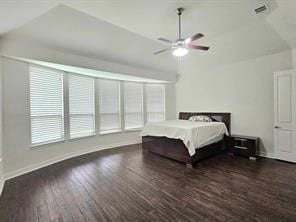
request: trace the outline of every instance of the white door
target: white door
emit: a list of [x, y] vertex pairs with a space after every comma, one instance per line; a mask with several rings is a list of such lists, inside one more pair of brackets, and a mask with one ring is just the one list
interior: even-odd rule
[[275, 154], [277, 159], [279, 159], [292, 162], [296, 162], [296, 70], [289, 70], [275, 73], [274, 78], [274, 120]]

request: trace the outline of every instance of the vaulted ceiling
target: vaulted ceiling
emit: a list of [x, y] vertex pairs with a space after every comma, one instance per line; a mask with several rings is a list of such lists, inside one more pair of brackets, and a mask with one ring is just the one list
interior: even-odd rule
[[5, 34], [4, 38], [13, 39], [21, 39], [21, 41], [29, 44], [33, 42], [37, 45], [64, 51], [93, 58], [98, 58], [118, 63], [145, 68], [175, 72], [177, 65], [174, 61], [172, 56], [160, 57], [153, 56], [153, 51], [163, 46], [161, 44], [117, 26], [99, 19], [77, 10], [64, 5], [58, 5], [37, 18], [14, 30]]
[[[177, 60], [168, 52], [156, 56], [152, 55], [153, 51], [163, 49], [166, 45], [155, 40], [161, 36], [172, 40], [176, 39], [177, 27], [177, 17], [174, 10], [181, 6], [185, 8], [183, 19], [183, 33], [184, 37], [200, 32], [206, 35], [198, 43], [211, 46], [210, 52], [192, 51], [186, 59], [192, 60], [201, 66], [210, 66], [220, 64], [229, 63], [279, 52], [296, 47], [296, 0], [290, 0], [166, 0], [126, 0], [92, 1], [54, 0], [48, 1], [0, 0], [0, 35], [4, 38], [12, 38], [19, 37], [52, 47], [60, 48], [87, 56], [103, 58], [130, 65], [137, 64], [142, 67], [154, 68], [167, 71], [176, 71]], [[253, 9], [267, 3], [270, 7], [270, 11], [266, 14], [256, 15]]]

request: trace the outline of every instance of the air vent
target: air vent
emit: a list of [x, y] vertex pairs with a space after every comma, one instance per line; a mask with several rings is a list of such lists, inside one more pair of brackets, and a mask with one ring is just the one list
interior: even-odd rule
[[269, 9], [268, 5], [264, 5], [262, 6], [261, 6], [255, 9], [254, 10], [256, 14], [265, 13], [269, 10]]

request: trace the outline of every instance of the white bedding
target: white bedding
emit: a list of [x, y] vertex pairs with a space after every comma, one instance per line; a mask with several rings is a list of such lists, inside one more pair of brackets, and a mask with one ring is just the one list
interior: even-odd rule
[[223, 138], [224, 134], [228, 135], [228, 131], [225, 124], [221, 122], [195, 122], [187, 120], [169, 120], [156, 123], [151, 123], [146, 125], [141, 132], [139, 136], [160, 136], [158, 137], [164, 136], [170, 138], [177, 139], [181, 139], [187, 148], [190, 155], [193, 156], [196, 148], [200, 148], [205, 146], [219, 141]]

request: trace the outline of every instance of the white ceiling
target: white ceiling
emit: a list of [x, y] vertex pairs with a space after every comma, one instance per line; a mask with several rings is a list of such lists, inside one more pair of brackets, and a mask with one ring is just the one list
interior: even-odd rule
[[181, 6], [185, 8], [185, 12], [183, 16], [184, 36], [191, 35], [200, 32], [206, 33], [209, 37], [213, 37], [257, 21], [259, 17], [254, 15], [253, 9], [262, 3], [267, 2], [271, 5], [275, 5], [274, 0], [160, 0], [95, 0], [91, 1], [79, 0], [32, 0], [28, 1], [24, 0], [0, 0], [0, 35], [17, 28], [51, 9], [61, 3], [91, 15], [127, 29], [134, 32], [150, 38], [155, 39], [159, 36], [164, 36], [168, 38], [175, 38], [177, 29], [177, 17], [175, 13], [175, 9]]
[[[166, 69], [176, 63], [168, 53], [150, 57], [152, 51], [163, 48], [165, 44], [158, 44], [156, 40], [159, 36], [174, 40], [177, 32], [177, 17], [174, 10], [180, 6], [185, 8], [182, 24], [183, 24], [183, 36], [189, 36], [201, 31], [206, 36], [199, 42], [211, 47], [209, 52], [194, 51], [190, 53], [192, 59], [204, 66], [220, 63], [228, 63], [283, 51], [296, 46], [296, 17], [295, 12], [296, 0], [161, 0], [116, 0], [84, 1], [66, 0], [62, 1], [54, 0], [49, 1], [33, 0], [28, 1], [22, 0], [0, 0], [0, 34], [11, 33], [17, 33], [25, 36], [29, 36], [57, 47], [74, 50], [80, 53], [97, 56], [100, 50], [110, 55], [106, 55], [116, 61], [130, 64], [135, 61], [142, 66], [153, 66], [160, 69]], [[144, 50], [137, 50], [137, 46], [130, 49], [131, 57], [123, 59], [122, 55], [115, 56], [122, 46], [127, 44], [131, 46], [131, 42], [122, 39], [117, 36], [111, 36], [108, 47], [112, 47], [110, 42], [114, 42], [114, 48], [109, 51], [101, 46], [94, 47], [94, 43], [98, 43], [102, 40], [95, 35], [86, 39], [83, 33], [74, 32], [79, 23], [79, 29], [86, 30], [85, 26], [91, 27], [90, 22], [102, 24], [103, 20], [145, 37], [138, 42], [145, 41], [147, 45]], [[267, 2], [271, 8], [271, 12], [262, 16], [254, 14], [253, 9]], [[72, 31], [65, 34], [59, 33], [63, 38], [58, 39], [50, 34], [63, 29], [65, 26]], [[64, 6], [53, 8], [61, 3], [86, 14], [80, 14], [76, 11]], [[153, 40], [155, 44], [147, 40], [146, 38]], [[45, 33], [37, 33], [41, 29]], [[67, 13], [72, 16], [70, 21]], [[164, 64], [156, 66], [157, 62]], [[84, 23], [80, 21], [83, 16]], [[88, 29], [88, 34], [92, 32]], [[71, 35], [71, 41], [68, 40]]]
[[158, 50], [164, 46], [161, 43], [153, 41], [143, 36], [133, 33], [122, 28], [94, 17], [90, 15], [67, 6], [63, 5], [59, 5], [18, 28], [6, 33], [2, 39], [17, 40], [26, 43], [48, 48], [54, 49], [87, 57], [100, 59], [110, 61], [121, 64], [152, 70], [156, 70], [176, 74], [177, 66], [176, 59], [171, 55], [158, 57], [153, 55], [153, 52]]
[[290, 48], [296, 48], [296, 0], [278, 0], [278, 8], [271, 15], [266, 18], [267, 21], [273, 29], [277, 31], [277, 32], [281, 37], [284, 40], [289, 44]]

